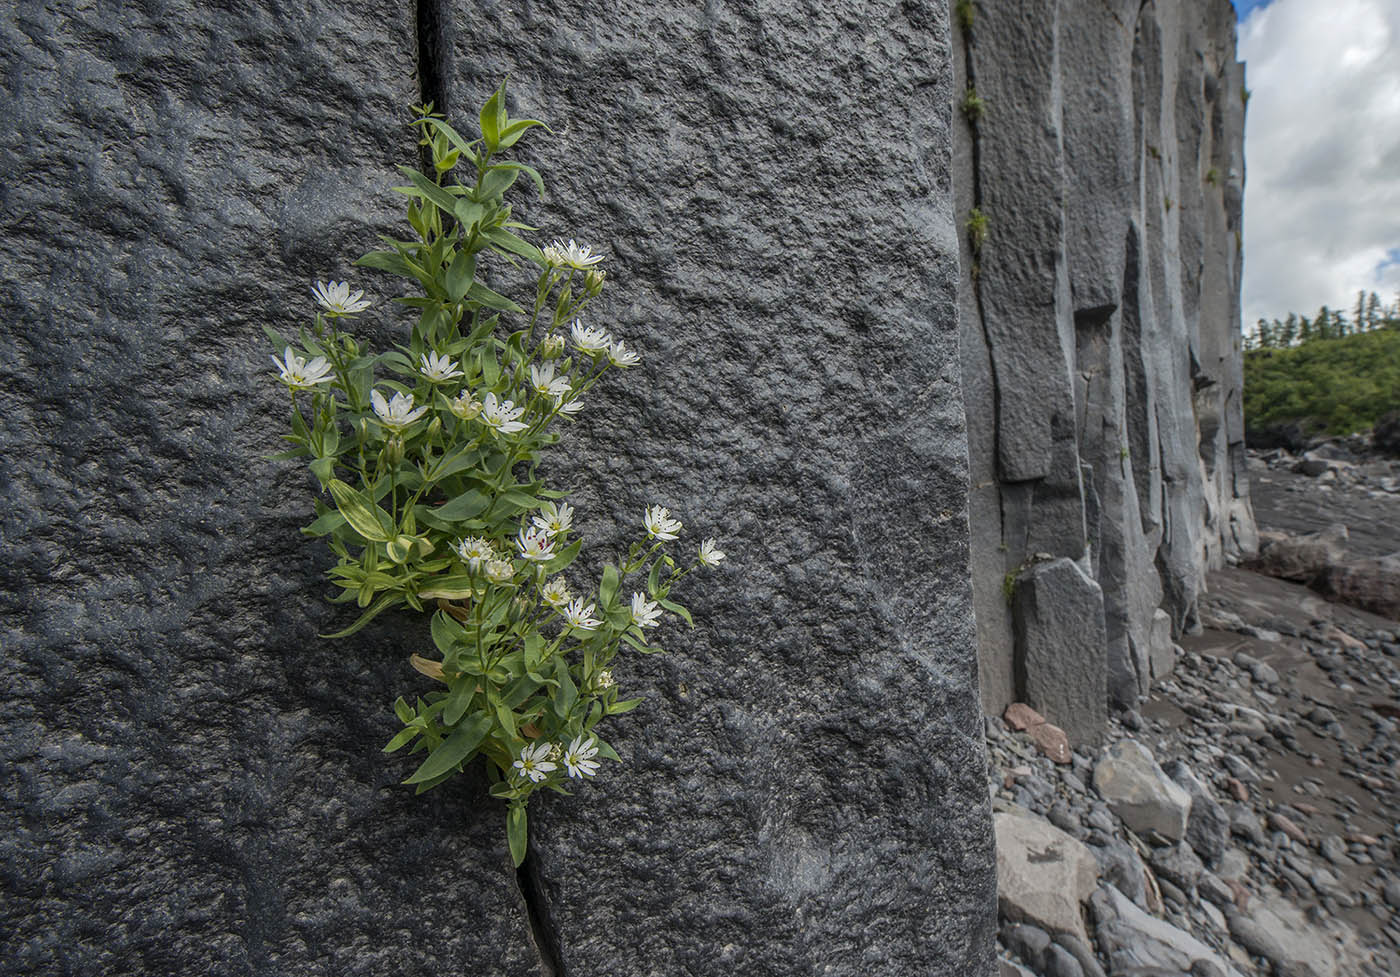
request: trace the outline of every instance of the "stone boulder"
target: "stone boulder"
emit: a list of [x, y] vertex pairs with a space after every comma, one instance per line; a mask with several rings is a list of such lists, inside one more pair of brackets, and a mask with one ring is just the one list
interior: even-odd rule
[[1339, 523], [1319, 532], [1294, 536], [1282, 533], [1264, 532], [1260, 534], [1260, 554], [1249, 564], [1249, 568], [1264, 574], [1291, 581], [1306, 583], [1322, 578], [1332, 566], [1344, 562], [1349, 534], [1347, 527]]
[[1250, 900], [1247, 911], [1238, 911], [1227, 907], [1226, 917], [1231, 935], [1237, 943], [1252, 954], [1267, 959], [1280, 977], [1331, 977], [1362, 972], [1356, 968], [1361, 953], [1355, 932], [1339, 921], [1326, 925], [1312, 922], [1298, 907], [1276, 894], [1266, 893], [1260, 898]]
[[1128, 739], [1115, 744], [1106, 751], [1094, 769], [1094, 786], [1114, 811], [1132, 831], [1144, 835], [1154, 831], [1163, 838], [1174, 842], [1184, 839], [1191, 806], [1191, 796], [1167, 776], [1158, 765], [1149, 750], [1134, 740]]
[[1094, 917], [1099, 945], [1109, 961], [1109, 972], [1114, 974], [1159, 973], [1183, 974], [1200, 972], [1200, 966], [1213, 966], [1225, 977], [1241, 977], [1238, 971], [1215, 951], [1188, 933], [1145, 912], [1111, 885], [1103, 885], [1091, 896], [1090, 905]]
[[1080, 906], [1093, 894], [1098, 878], [1098, 863], [1085, 845], [1041, 818], [1021, 813], [1001, 812], [994, 815], [996, 840], [998, 901], [1002, 916], [1013, 921], [1030, 923], [1051, 934], [1068, 933], [1082, 940], [1087, 940]]
[[1101, 588], [1074, 561], [1064, 558], [1036, 564], [1023, 572], [1016, 579], [1013, 605], [1018, 645], [1018, 681], [1024, 689], [1026, 702], [1060, 728], [1077, 744], [1099, 743], [1107, 722], [1107, 649]]
[[1372, 445], [1377, 450], [1400, 458], [1400, 411], [1390, 411], [1381, 417], [1375, 424], [1372, 431]]
[[1172, 760], [1162, 769], [1190, 795], [1191, 803], [1185, 838], [1207, 867], [1214, 868], [1218, 866], [1229, 842], [1230, 826], [1229, 817], [1222, 806], [1211, 794], [1208, 787], [1198, 778], [1187, 764], [1180, 760]]
[[1400, 552], [1385, 556], [1349, 561], [1327, 567], [1313, 587], [1335, 600], [1395, 619], [1400, 619]]

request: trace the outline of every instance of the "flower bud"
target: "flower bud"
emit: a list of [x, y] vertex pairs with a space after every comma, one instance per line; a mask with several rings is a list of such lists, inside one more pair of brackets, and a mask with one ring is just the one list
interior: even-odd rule
[[587, 295], [591, 298], [597, 296], [603, 288], [606, 277], [606, 273], [602, 270], [592, 269], [585, 274], [585, 287]]
[[385, 457], [391, 467], [396, 467], [402, 462], [404, 455], [404, 443], [401, 437], [396, 435], [388, 441], [385, 447], [384, 452]]
[[514, 567], [510, 562], [502, 560], [490, 560], [486, 566], [485, 573], [489, 581], [498, 584], [508, 583], [514, 577]]
[[565, 341], [563, 336], [558, 334], [552, 334], [545, 337], [541, 345], [541, 354], [544, 359], [549, 360], [556, 359], [563, 353], [565, 346]]
[[469, 420], [475, 417], [481, 412], [482, 404], [475, 401], [469, 391], [464, 391], [450, 403], [450, 408], [454, 415], [464, 420]]
[[438, 417], [434, 417], [427, 430], [427, 438], [431, 441], [435, 439], [440, 435], [442, 427], [441, 419]]

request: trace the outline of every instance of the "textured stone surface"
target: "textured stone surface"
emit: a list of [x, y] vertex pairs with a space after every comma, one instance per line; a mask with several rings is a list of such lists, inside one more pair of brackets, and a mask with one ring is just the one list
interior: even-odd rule
[[575, 486], [584, 529], [605, 539], [654, 499], [671, 504], [694, 530], [732, 543], [724, 572], [686, 589], [699, 628], [660, 637], [671, 654], [626, 664], [617, 677], [648, 700], [612, 728], [627, 765], [573, 796], [543, 805], [531, 821], [541, 891], [562, 965], [569, 974], [988, 973], [992, 966], [995, 888], [967, 566], [966, 447], [957, 361], [956, 241], [950, 171], [952, 85], [946, 3], [824, 2], [744, 6], [677, 3], [457, 5], [454, 103], [474, 104], [509, 71], [515, 105], [555, 127], [528, 155], [553, 181], [550, 201], [532, 212], [545, 235], [577, 237], [606, 252], [611, 283], [593, 317], [641, 350], [642, 366], [597, 388], [569, 443], [589, 460], [556, 466]]
[[1154, 831], [1170, 841], [1179, 841], [1184, 838], [1191, 804], [1191, 796], [1168, 777], [1157, 764], [1149, 750], [1134, 740], [1122, 740], [1108, 749], [1094, 769], [1094, 786], [1129, 828], [1142, 835]]
[[496, 811], [473, 782], [417, 799], [378, 752], [397, 724], [387, 706], [410, 678], [404, 636], [390, 625], [341, 644], [316, 639], [343, 618], [322, 600], [325, 553], [297, 535], [309, 512], [303, 473], [264, 459], [278, 449], [286, 396], [271, 379], [262, 323], [287, 329], [308, 314], [310, 278], [341, 274], [398, 212], [393, 165], [415, 158], [403, 112], [417, 96], [412, 6], [310, 3], [10, 4], [0, 16], [3, 217], [0, 302], [7, 342], [0, 380], [0, 443], [8, 456], [0, 640], [6, 655], [3, 732], [7, 774], [0, 798], [0, 970], [6, 973], [295, 975], [538, 973], [539, 965]]
[[994, 817], [996, 838], [998, 898], [1002, 917], [1015, 921], [1030, 923], [1052, 934], [1067, 933], [1081, 940], [1088, 941], [1080, 907], [1094, 892], [1098, 878], [1098, 865], [1089, 848], [1042, 818], [1000, 811]]
[[962, 359], [973, 471], [971, 568], [978, 615], [983, 705], [992, 714], [1025, 693], [1012, 668], [1020, 640], [998, 603], [1003, 578], [1040, 554], [1081, 561], [1100, 588], [1111, 702], [1130, 708], [1151, 682], [1153, 639], [1162, 666], [1167, 646], [1153, 633], [1154, 615], [1163, 610], [1174, 633], [1193, 627], [1206, 570], [1257, 546], [1244, 463], [1238, 320], [1243, 149], [1243, 68], [1234, 59], [1234, 14], [1227, 0], [1166, 4], [1133, 0], [1010, 0], [978, 6], [973, 29], [962, 34], [963, 78], [987, 104], [981, 119], [958, 127], [959, 206], [986, 216], [989, 235], [977, 254], [964, 244]]
[[1093, 895], [1090, 902], [1095, 921], [1098, 943], [1110, 963], [1109, 972], [1116, 974], [1139, 973], [1135, 968], [1161, 968], [1161, 972], [1177, 974], [1196, 973], [1201, 960], [1217, 968], [1218, 972], [1229, 977], [1241, 977], [1238, 971], [1212, 949], [1186, 932], [1145, 912], [1111, 885], [1103, 885]]
[[1071, 560], [1061, 559], [1033, 566], [1017, 577], [1013, 605], [1018, 645], [1017, 676], [1024, 689], [1026, 702], [1062, 728], [1076, 744], [1098, 743], [1107, 719], [1106, 659], [1100, 588]]
[[1162, 769], [1191, 796], [1191, 804], [1185, 839], [1208, 867], [1214, 868], [1218, 867], [1229, 840], [1229, 818], [1221, 804], [1212, 796], [1208, 787], [1199, 779], [1184, 761], [1176, 760], [1170, 762]]

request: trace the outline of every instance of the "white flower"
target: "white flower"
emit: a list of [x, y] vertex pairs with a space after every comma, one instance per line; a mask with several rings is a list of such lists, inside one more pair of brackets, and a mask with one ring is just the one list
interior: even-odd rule
[[582, 597], [571, 601], [564, 609], [562, 613], [570, 627], [580, 630], [594, 630], [603, 622], [591, 616], [596, 612], [596, 604], [584, 605]]
[[614, 686], [616, 683], [610, 670], [604, 670], [599, 672], [596, 679], [596, 683], [599, 690], [605, 690]]
[[470, 420], [481, 412], [482, 406], [480, 402], [475, 401], [469, 391], [464, 391], [448, 404], [454, 415], [464, 420]]
[[332, 317], [356, 314], [368, 308], [372, 304], [367, 300], [362, 300], [363, 290], [358, 290], [351, 294], [348, 282], [317, 282], [313, 287], [313, 292], [318, 302]]
[[487, 562], [497, 559], [497, 554], [491, 542], [481, 537], [470, 537], [457, 542], [453, 548], [462, 560], [473, 570], [477, 569], [482, 562]]
[[520, 772], [519, 774], [534, 783], [539, 783], [547, 779], [547, 775], [558, 767], [548, 760], [552, 748], [550, 743], [539, 742], [531, 746], [527, 746], [523, 748], [517, 760], [513, 763], [513, 767]]
[[510, 562], [502, 560], [494, 560], [487, 561], [485, 573], [488, 579], [493, 583], [502, 584], [509, 582], [514, 577], [514, 568]]
[[576, 347], [582, 352], [592, 356], [607, 352], [612, 344], [612, 339], [608, 331], [584, 326], [580, 320], [575, 320], [571, 327], [570, 335]]
[[552, 244], [545, 247], [543, 253], [548, 263], [557, 268], [568, 267], [576, 270], [585, 271], [603, 260], [605, 256], [601, 254], [594, 255], [590, 247], [578, 244], [572, 239], [566, 244], [557, 239]]
[[371, 392], [372, 406], [384, 427], [397, 432], [403, 430], [421, 417], [427, 410], [426, 406], [415, 408], [413, 394], [395, 393], [391, 401], [387, 401], [381, 392], [376, 389]]
[[549, 502], [542, 506], [539, 514], [535, 515], [532, 519], [533, 524], [546, 533], [552, 536], [565, 532], [571, 528], [574, 508], [566, 503], [557, 504]]
[[668, 509], [659, 505], [649, 507], [645, 510], [644, 521], [648, 536], [663, 541], [671, 541], [676, 539], [682, 528], [682, 522], [671, 517]]
[[707, 539], [699, 545], [698, 562], [703, 566], [712, 568], [718, 565], [727, 556], [724, 552], [718, 549], [717, 540], [713, 537]]
[[542, 590], [542, 595], [544, 602], [557, 610], [562, 608], [570, 602], [572, 598], [568, 591], [566, 582], [563, 577], [556, 577], [544, 586]]
[[517, 548], [520, 556], [528, 561], [543, 562], [554, 558], [554, 541], [550, 533], [542, 530], [521, 528], [516, 541]]
[[609, 360], [613, 365], [623, 368], [631, 367], [640, 362], [640, 356], [636, 352], [626, 349], [623, 341], [618, 341], [611, 345], [608, 351]]
[[540, 349], [541, 355], [544, 359], [553, 359], [559, 357], [563, 353], [565, 346], [565, 341], [563, 336], [558, 334], [550, 334], [542, 341]]
[[554, 363], [547, 363], [542, 367], [537, 364], [531, 364], [530, 369], [532, 387], [540, 394], [557, 399], [564, 397], [571, 392], [571, 385], [566, 377], [554, 378]]
[[568, 776], [581, 779], [595, 774], [600, 765], [594, 758], [598, 752], [595, 737], [589, 736], [586, 743], [581, 735], [573, 740], [563, 754], [563, 760]]
[[518, 420], [524, 411], [524, 407], [516, 408], [511, 400], [498, 401], [495, 393], [487, 393], [481, 412], [481, 421], [496, 432], [504, 434], [514, 434], [526, 429], [529, 425]]
[[272, 355], [272, 360], [278, 368], [281, 381], [293, 390], [308, 389], [318, 384], [330, 382], [335, 379], [331, 374], [331, 369], [325, 357], [317, 356], [308, 363], [306, 359], [295, 354], [289, 345], [285, 350], [283, 361]]
[[555, 408], [558, 413], [567, 417], [571, 417], [583, 408], [583, 404], [580, 398], [574, 398], [566, 401], [556, 400]]
[[462, 371], [458, 368], [458, 364], [446, 356], [441, 356], [434, 350], [429, 354], [424, 354], [421, 358], [421, 367], [420, 371], [426, 378], [435, 383], [447, 381], [464, 375]]
[[642, 628], [653, 627], [657, 626], [662, 612], [658, 604], [647, 600], [645, 595], [639, 592], [634, 592], [631, 604], [631, 615], [633, 623]]

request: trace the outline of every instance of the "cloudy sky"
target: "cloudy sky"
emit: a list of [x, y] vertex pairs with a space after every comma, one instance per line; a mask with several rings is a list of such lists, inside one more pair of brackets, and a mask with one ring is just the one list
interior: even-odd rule
[[1247, 86], [1251, 93], [1247, 116], [1243, 319], [1247, 329], [1258, 317], [1282, 317], [1291, 310], [1311, 314], [1324, 304], [1350, 312], [1358, 290], [1378, 291], [1386, 304], [1393, 303], [1400, 288], [1400, 0], [1233, 0], [1240, 18], [1238, 54], [1246, 64]]

